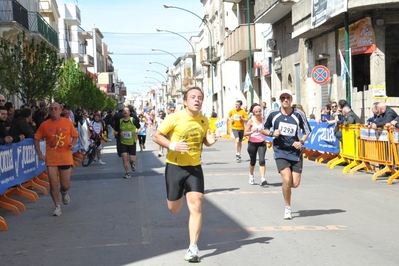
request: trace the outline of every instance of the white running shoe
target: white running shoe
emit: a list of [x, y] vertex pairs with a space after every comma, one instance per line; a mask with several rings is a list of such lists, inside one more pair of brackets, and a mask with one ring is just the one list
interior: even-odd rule
[[268, 185], [267, 184], [267, 182], [265, 178], [261, 178], [259, 185], [262, 186]]
[[64, 205], [68, 205], [70, 201], [70, 197], [68, 193], [66, 192], [62, 192], [61, 190], [62, 200]]
[[199, 262], [200, 260], [199, 256], [198, 255], [198, 251], [199, 253], [198, 247], [195, 245], [190, 245], [190, 246], [186, 253], [184, 257], [184, 260], [190, 262]]
[[57, 205], [53, 213], [53, 216], [60, 216], [62, 213], [61, 208], [58, 204], [58, 207]]
[[98, 164], [103, 165], [107, 164], [101, 160], [100, 161], [99, 159]]
[[253, 175], [249, 174], [249, 181], [248, 181], [250, 185], [254, 185], [255, 184], [254, 177]]
[[287, 206], [285, 208], [284, 219], [287, 220], [292, 220], [291, 209], [291, 207]]

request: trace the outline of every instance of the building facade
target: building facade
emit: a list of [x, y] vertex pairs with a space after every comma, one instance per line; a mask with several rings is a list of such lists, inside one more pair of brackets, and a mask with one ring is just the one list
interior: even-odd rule
[[[203, 65], [209, 64], [210, 46], [213, 52], [213, 92], [209, 67], [204, 69], [204, 88], [212, 107], [216, 107], [219, 117], [225, 117], [229, 109], [233, 108], [235, 100], [242, 100], [247, 107], [254, 102], [258, 103], [265, 102], [270, 106], [272, 97], [278, 97], [278, 92], [282, 89], [291, 89], [295, 103], [303, 105], [308, 116], [313, 113], [317, 117], [325, 104], [342, 99], [348, 100], [357, 114], [364, 120], [372, 115], [370, 108], [373, 102], [384, 101], [395, 109], [399, 109], [399, 91], [396, 87], [399, 77], [395, 72], [399, 56], [395, 48], [399, 33], [398, 24], [399, 1], [364, 0], [332, 1], [310, 0], [265, 0], [261, 1], [235, 0], [227, 0], [211, 1], [203, 0], [205, 24], [200, 34], [211, 33], [212, 40], [202, 36], [200, 44], [200, 59]], [[320, 67], [327, 67], [330, 76], [321, 83], [315, 81], [317, 76], [315, 71]], [[345, 60], [349, 61], [349, 77], [342, 79], [341, 63]], [[252, 90], [247, 90], [246, 75], [250, 76]], [[349, 49], [345, 48], [345, 40], [349, 41]], [[345, 38], [345, 25], [349, 38]], [[345, 58], [350, 49], [349, 60]], [[209, 113], [209, 104], [204, 113]], [[343, 61], [339, 58], [342, 51]]]

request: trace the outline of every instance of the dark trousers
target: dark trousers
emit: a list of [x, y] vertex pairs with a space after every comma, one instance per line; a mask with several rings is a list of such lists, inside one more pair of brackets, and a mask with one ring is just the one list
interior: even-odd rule
[[116, 142], [117, 153], [120, 158], [121, 156], [121, 143], [120, 136], [115, 136]]

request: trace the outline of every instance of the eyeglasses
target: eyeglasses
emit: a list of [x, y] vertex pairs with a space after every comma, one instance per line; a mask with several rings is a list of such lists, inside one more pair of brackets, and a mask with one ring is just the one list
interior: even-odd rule
[[4, 99], [0, 99], [0, 102], [5, 102], [5, 100]]
[[281, 98], [279, 99], [283, 101], [287, 99], [288, 100], [290, 100], [291, 97], [289, 96], [286, 97], [282, 96], [283, 97], [279, 97]]
[[50, 107], [49, 110], [52, 111], [57, 111], [58, 109], [58, 107]]

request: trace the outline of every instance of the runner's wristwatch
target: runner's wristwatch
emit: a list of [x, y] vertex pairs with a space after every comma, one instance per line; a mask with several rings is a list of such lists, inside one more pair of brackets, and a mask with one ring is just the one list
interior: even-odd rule
[[304, 142], [303, 139], [302, 141], [301, 139], [300, 142], [303, 146]]

